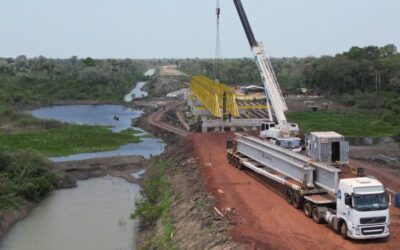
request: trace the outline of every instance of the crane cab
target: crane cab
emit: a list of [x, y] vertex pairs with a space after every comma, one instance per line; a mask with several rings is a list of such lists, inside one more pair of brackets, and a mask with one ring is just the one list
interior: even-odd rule
[[269, 138], [290, 137], [295, 137], [299, 136], [299, 129], [298, 124], [294, 123], [287, 123], [283, 125], [276, 124], [275, 122], [262, 122], [260, 126], [260, 137], [265, 138]]
[[302, 148], [301, 145], [301, 139], [295, 135], [298, 135], [292, 131], [298, 131], [298, 127], [297, 124], [289, 123], [289, 129], [285, 128], [283, 129], [278, 125], [273, 122], [262, 122], [260, 126], [260, 138], [267, 139], [274, 144], [290, 150], [296, 152], [300, 152]]
[[276, 138], [281, 137], [281, 129], [278, 129], [275, 123], [276, 122], [262, 122], [260, 126], [260, 137], [269, 139], [270, 138]]

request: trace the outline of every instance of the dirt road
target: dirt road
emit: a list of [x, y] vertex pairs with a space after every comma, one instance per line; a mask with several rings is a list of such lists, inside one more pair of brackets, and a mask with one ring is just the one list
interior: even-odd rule
[[230, 233], [235, 240], [254, 249], [398, 249], [400, 245], [400, 209], [392, 208], [391, 225], [392, 236], [389, 241], [347, 241], [343, 239], [326, 225], [318, 225], [304, 215], [302, 211], [294, 209], [281, 197], [280, 188], [271, 183], [275, 188], [269, 188], [267, 181], [257, 177], [250, 171], [243, 171], [230, 167], [226, 160], [225, 143], [228, 138], [233, 138], [232, 134], [207, 133], [209, 134], [194, 134], [188, 137], [186, 144], [197, 158], [199, 164], [206, 189], [216, 197], [218, 207], [222, 212], [228, 208], [235, 208], [236, 214], [227, 215], [227, 218], [234, 226]]
[[160, 69], [160, 75], [164, 77], [169, 77], [184, 76], [185, 74], [177, 69], [177, 66], [173, 65], [167, 65], [165, 66], [161, 66]]
[[181, 136], [185, 137], [191, 134], [191, 133], [186, 130], [183, 129], [164, 122], [162, 120], [163, 115], [167, 112], [171, 110], [175, 110], [176, 108], [184, 103], [184, 101], [175, 101], [170, 103], [169, 103], [164, 106], [158, 108], [159, 110], [147, 116], [147, 122], [152, 125], [159, 128], [163, 129]]

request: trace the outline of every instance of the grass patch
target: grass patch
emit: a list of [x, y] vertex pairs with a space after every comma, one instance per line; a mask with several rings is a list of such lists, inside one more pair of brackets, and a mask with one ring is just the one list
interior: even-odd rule
[[127, 135], [134, 135], [143, 133], [143, 131], [136, 129], [130, 128], [126, 128], [128, 129], [125, 129], [119, 132], [120, 133]]
[[63, 126], [39, 131], [8, 133], [4, 133], [0, 134], [0, 149], [9, 151], [20, 150], [34, 151], [45, 156], [62, 156], [79, 153], [103, 151], [112, 150], [123, 144], [140, 142], [139, 138], [132, 134], [132, 131], [128, 130], [123, 131], [120, 133], [114, 133], [106, 127], [101, 126], [75, 125], [64, 124]]
[[168, 180], [165, 174], [165, 169], [170, 165], [168, 162], [157, 159], [153, 162], [152, 166], [149, 170], [149, 175], [143, 186], [144, 193], [145, 197], [137, 202], [135, 211], [132, 215], [132, 219], [140, 219], [143, 226], [147, 228], [154, 228], [157, 222], [160, 221], [162, 226], [162, 234], [160, 235], [154, 234], [146, 243], [142, 248], [145, 249], [174, 249], [171, 242], [173, 231], [173, 226], [169, 215], [170, 211], [170, 204], [169, 199], [170, 197]]
[[141, 136], [139, 137], [141, 138], [156, 138], [156, 137], [150, 134], [145, 134]]
[[318, 112], [293, 112], [287, 113], [288, 120], [299, 124], [301, 131], [308, 133], [312, 131], [335, 131], [345, 136], [352, 137], [378, 137], [391, 136], [395, 135], [397, 131], [396, 127], [380, 119], [376, 116], [353, 111], [320, 111]]

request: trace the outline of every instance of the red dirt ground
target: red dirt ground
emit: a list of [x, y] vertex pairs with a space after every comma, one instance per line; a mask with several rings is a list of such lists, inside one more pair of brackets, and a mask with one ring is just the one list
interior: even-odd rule
[[[226, 159], [225, 143], [228, 138], [233, 138], [233, 134], [209, 133], [190, 135], [187, 139], [187, 146], [195, 156], [201, 168], [202, 176], [207, 191], [214, 195], [217, 201], [216, 206], [221, 212], [227, 208], [235, 208], [236, 214], [227, 215], [227, 219], [234, 225], [230, 233], [234, 240], [245, 245], [250, 249], [370, 249], [400, 249], [400, 209], [391, 207], [391, 218], [392, 224], [391, 229], [392, 237], [387, 241], [378, 240], [366, 241], [347, 241], [343, 239], [326, 225], [318, 225], [304, 215], [301, 210], [297, 210], [288, 204], [282, 196], [282, 188], [259, 177], [250, 171], [241, 171], [230, 166]], [[387, 181], [389, 186], [393, 189], [400, 191], [400, 181], [384, 171], [374, 169], [373, 166], [368, 166], [366, 173], [372, 173], [379, 178], [384, 175], [382, 181]], [[357, 162], [359, 166], [365, 163]]]

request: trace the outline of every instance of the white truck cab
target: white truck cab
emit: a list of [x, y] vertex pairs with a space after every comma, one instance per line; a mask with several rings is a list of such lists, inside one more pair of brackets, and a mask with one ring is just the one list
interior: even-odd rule
[[340, 180], [336, 196], [337, 200], [336, 204], [337, 208], [336, 214], [337, 230], [341, 232], [344, 237], [347, 236], [354, 239], [384, 238], [390, 235], [389, 228], [390, 221], [389, 210], [389, 196], [384, 187], [378, 180], [367, 177], [359, 177]]

